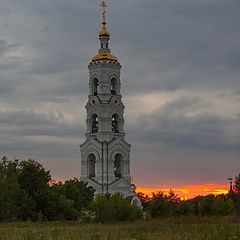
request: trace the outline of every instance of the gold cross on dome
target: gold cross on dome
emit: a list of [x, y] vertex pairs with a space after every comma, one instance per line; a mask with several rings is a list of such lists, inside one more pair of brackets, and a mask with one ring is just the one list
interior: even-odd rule
[[99, 5], [102, 7], [103, 11], [102, 16], [103, 14], [103, 23], [106, 23], [106, 11], [107, 5], [105, 1], [106, 0], [103, 0], [101, 4]]

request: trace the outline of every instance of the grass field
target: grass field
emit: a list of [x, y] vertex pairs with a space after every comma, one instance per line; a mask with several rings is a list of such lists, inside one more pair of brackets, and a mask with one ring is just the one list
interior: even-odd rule
[[131, 223], [96, 224], [90, 223], [64, 222], [36, 223], [27, 222], [23, 223], [4, 223], [0, 224], [0, 240], [81, 240], [160, 240], [240, 240], [240, 220], [236, 218], [180, 218], [178, 219], [168, 219], [160, 220], [142, 221]]

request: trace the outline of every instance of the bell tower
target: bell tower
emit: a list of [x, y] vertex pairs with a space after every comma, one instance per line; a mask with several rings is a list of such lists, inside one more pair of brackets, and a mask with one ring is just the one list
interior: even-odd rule
[[85, 108], [87, 113], [86, 126], [87, 124], [86, 141], [80, 146], [81, 154], [81, 180], [87, 183], [95, 189], [97, 194], [115, 193], [118, 192], [122, 193], [125, 197], [134, 196], [135, 192], [131, 184], [130, 169], [130, 151], [131, 145], [125, 141], [124, 122], [124, 106], [122, 102], [120, 74], [121, 66], [116, 56], [112, 55], [109, 46], [110, 34], [107, 29], [106, 16], [107, 3], [103, 0], [101, 4], [102, 10], [102, 25], [100, 33], [99, 31], [100, 48], [97, 55], [93, 58], [89, 65], [89, 92], [88, 101]]

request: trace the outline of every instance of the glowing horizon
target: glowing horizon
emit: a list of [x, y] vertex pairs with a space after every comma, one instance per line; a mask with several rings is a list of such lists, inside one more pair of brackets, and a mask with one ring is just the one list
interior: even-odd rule
[[205, 196], [211, 194], [218, 195], [223, 194], [227, 194], [229, 190], [229, 186], [227, 185], [207, 184], [205, 185], [190, 185], [179, 187], [166, 188], [166, 187], [160, 188], [162, 187], [157, 188], [155, 187], [151, 188], [145, 187], [137, 187], [137, 192], [142, 192], [150, 197], [152, 193], [155, 193], [161, 191], [167, 194], [171, 189], [179, 198], [184, 199], [189, 199], [193, 198], [197, 196]]
[[[169, 187], [169, 188], [165, 186], [163, 187], [147, 187], [141, 186], [137, 187], [136, 192], [141, 192], [151, 197], [152, 193], [156, 193], [160, 191], [164, 192], [166, 195], [171, 189], [180, 199], [185, 200], [193, 198], [197, 196], [205, 196], [211, 194], [218, 195], [223, 194], [227, 194], [229, 190], [229, 185], [211, 184], [207, 184], [203, 185], [189, 185], [178, 187]], [[57, 183], [61, 182], [63, 183], [67, 180], [65, 179], [55, 178], [53, 179], [52, 179], [51, 183]]]

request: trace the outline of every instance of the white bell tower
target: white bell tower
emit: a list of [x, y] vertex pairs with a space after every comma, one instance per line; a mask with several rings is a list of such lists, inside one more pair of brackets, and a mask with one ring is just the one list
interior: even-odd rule
[[121, 66], [116, 57], [110, 53], [109, 45], [110, 35], [106, 26], [106, 2], [103, 0], [101, 5], [103, 9], [102, 28], [99, 34], [100, 45], [99, 54], [93, 57], [88, 67], [90, 76], [89, 81], [89, 92], [88, 101], [86, 106], [87, 116], [86, 125], [87, 123], [86, 141], [80, 146], [81, 152], [81, 180], [87, 183], [95, 189], [97, 194], [115, 193], [120, 192], [126, 197], [135, 196], [135, 191], [131, 184], [130, 169], [130, 151], [131, 145], [125, 141], [124, 122], [124, 106], [122, 102], [121, 90], [120, 73]]

